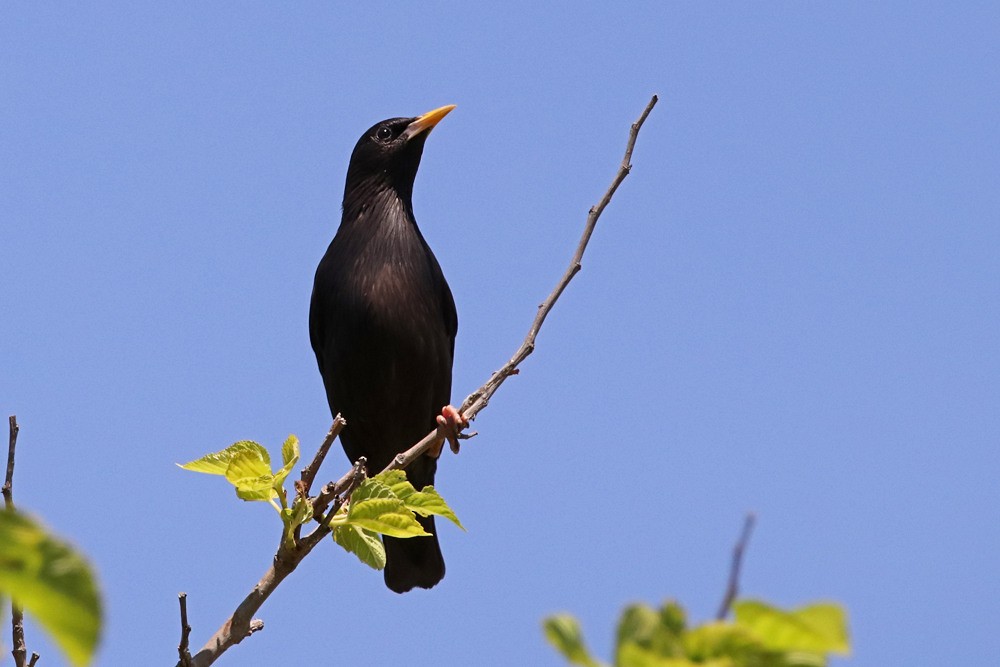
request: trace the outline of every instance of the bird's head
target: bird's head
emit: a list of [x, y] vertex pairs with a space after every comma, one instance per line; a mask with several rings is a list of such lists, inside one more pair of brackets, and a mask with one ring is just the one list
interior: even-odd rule
[[455, 105], [446, 105], [414, 118], [393, 118], [382, 121], [374, 125], [363, 134], [354, 148], [348, 169], [346, 193], [350, 193], [354, 190], [368, 190], [370, 186], [391, 187], [408, 200], [421, 158], [424, 144], [432, 128], [453, 109]]

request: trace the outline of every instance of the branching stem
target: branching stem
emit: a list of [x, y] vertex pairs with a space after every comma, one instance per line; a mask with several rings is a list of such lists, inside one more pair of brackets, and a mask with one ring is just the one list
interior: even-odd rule
[[[310, 533], [302, 538], [297, 530], [293, 546], [287, 546], [283, 540], [268, 570], [231, 616], [186, 666], [180, 661], [178, 667], [207, 667], [232, 646], [251, 634], [264, 628], [263, 622], [252, 617], [281, 582], [322, 539], [330, 534], [329, 521], [357, 485], [364, 479], [363, 462], [359, 461], [341, 478], [324, 486], [316, 497], [312, 499], [313, 516], [320, 524]], [[654, 95], [638, 119], [631, 127], [624, 157], [608, 189], [588, 214], [584, 231], [568, 268], [553, 290], [539, 307], [526, 337], [514, 355], [480, 387], [466, 398], [459, 411], [470, 421], [487, 406], [492, 396], [509, 376], [517, 374], [519, 364], [533, 352], [537, 335], [548, 314], [573, 277], [580, 271], [582, 258], [599, 218], [619, 186], [631, 170], [631, 158], [640, 128], [659, 99]], [[307, 497], [318, 470], [333, 442], [346, 422], [338, 415], [313, 461], [303, 469], [295, 488], [298, 494]], [[395, 457], [385, 470], [404, 468], [436, 442], [438, 430], [434, 430], [408, 449]]]

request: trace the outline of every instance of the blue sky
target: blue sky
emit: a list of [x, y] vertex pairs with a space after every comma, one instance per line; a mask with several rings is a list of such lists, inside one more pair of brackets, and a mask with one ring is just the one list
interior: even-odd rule
[[[742, 576], [744, 593], [788, 606], [834, 598], [850, 611], [855, 665], [987, 663], [1000, 652], [1000, 520], [1000, 347], [999, 8], [988, 3], [684, 4], [429, 3], [348, 8], [336, 3], [106, 3], [97, 7], [9, 4], [0, 23], [0, 409], [21, 421], [16, 499], [80, 546], [98, 566], [109, 612], [100, 665], [171, 664], [178, 638], [176, 592], [188, 591], [194, 644], [201, 646], [264, 571], [279, 534], [269, 507], [238, 502], [226, 484], [173, 466], [247, 437], [277, 448], [290, 431], [312, 452], [331, 422], [306, 331], [312, 274], [336, 228], [348, 155], [361, 132], [379, 119], [458, 104], [428, 141], [414, 196], [417, 217], [449, 280], [460, 311], [453, 398], [458, 402], [515, 351], [538, 305], [566, 266], [588, 210], [611, 180], [631, 124], [653, 92], [662, 97], [639, 139], [631, 175], [602, 219], [580, 273], [551, 316], [531, 357], [474, 424], [480, 435], [439, 467], [438, 486], [469, 530], [440, 530], [449, 574], [435, 590], [399, 597], [383, 588], [380, 576], [332, 547], [318, 550], [262, 609], [266, 627], [219, 664], [310, 663], [369, 651], [371, 665], [405, 654], [408, 665], [561, 664], [539, 631], [543, 615], [566, 609], [579, 615], [594, 651], [608, 657], [616, 617], [628, 601], [679, 598], [695, 621], [710, 618], [722, 594], [732, 544], [747, 509], [760, 515]], [[51, 666], [61, 660], [30, 626], [29, 641]], [[338, 451], [320, 477], [336, 478], [347, 466]]]

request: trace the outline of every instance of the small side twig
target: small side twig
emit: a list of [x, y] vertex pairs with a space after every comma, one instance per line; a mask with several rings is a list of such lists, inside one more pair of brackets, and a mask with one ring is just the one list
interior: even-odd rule
[[[312, 499], [313, 515], [314, 520], [322, 520], [327, 509], [339, 498], [346, 498], [357, 484], [364, 479], [367, 473], [367, 461], [366, 457], [360, 457], [354, 464], [351, 469], [335, 482], [330, 482], [323, 486], [316, 498]], [[334, 512], [339, 508], [338, 504]], [[326, 523], [328, 519], [321, 522]]]
[[191, 656], [189, 650], [189, 640], [191, 628], [188, 621], [186, 600], [188, 595], [183, 592], [178, 595], [180, 611], [181, 631], [181, 639], [178, 647], [179, 659], [179, 664], [183, 667], [191, 667]]
[[4, 499], [5, 507], [9, 509], [13, 509], [13, 499], [12, 484], [14, 469], [16, 445], [19, 428], [15, 414], [9, 417], [9, 443], [5, 479], [2, 489], [2, 494]]
[[[301, 469], [300, 478], [295, 484], [296, 494], [307, 500], [316, 475], [333, 443], [347, 424], [346, 420], [339, 414], [337, 414], [328, 432], [311, 463]], [[296, 543], [301, 539], [302, 526], [298, 525], [293, 531], [294, 539]], [[322, 516], [322, 510], [314, 511], [314, 515], [318, 517]]]
[[[13, 478], [17, 438], [19, 431], [19, 426], [15, 415], [9, 415], [9, 440], [8, 453], [4, 483], [1, 489], [3, 495], [5, 508], [10, 511], [14, 510], [13, 493]], [[23, 611], [13, 598], [11, 602], [12, 616], [12, 648], [11, 652], [16, 667], [25, 667], [27, 656], [27, 652], [24, 635], [23, 620]], [[37, 661], [36, 654], [32, 654], [32, 664]]]
[[732, 559], [726, 591], [716, 616], [717, 620], [723, 620], [728, 615], [734, 601], [739, 593], [739, 583], [740, 573], [743, 557], [755, 523], [756, 518], [754, 512], [746, 514], [744, 525], [740, 535], [733, 549]]
[[360, 457], [355, 463], [350, 473], [350, 478], [347, 483], [335, 496], [326, 514], [322, 520], [322, 526], [328, 527], [331, 520], [349, 498], [354, 489], [364, 481], [367, 475], [367, 461], [366, 457]]
[[311, 463], [302, 469], [300, 476], [301, 486], [301, 492], [304, 496], [308, 496], [315, 477], [327, 454], [333, 443], [347, 423], [339, 413], [335, 418], [324, 440]]

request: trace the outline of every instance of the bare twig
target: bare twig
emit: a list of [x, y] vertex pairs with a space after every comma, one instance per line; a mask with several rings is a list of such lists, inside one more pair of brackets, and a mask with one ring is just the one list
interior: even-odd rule
[[188, 621], [187, 610], [187, 594], [182, 592], [178, 596], [180, 609], [181, 631], [181, 639], [178, 647], [179, 659], [179, 664], [183, 667], [191, 667], [192, 658], [189, 651], [189, 640], [191, 628]]
[[12, 483], [14, 469], [16, 445], [19, 428], [15, 415], [9, 416], [9, 443], [5, 479], [2, 489], [2, 493], [6, 508], [13, 509]]
[[[13, 493], [13, 478], [17, 437], [20, 430], [15, 415], [10, 415], [9, 420], [9, 442], [5, 478], [1, 491], [4, 499], [5, 508], [10, 511], [14, 510]], [[15, 667], [25, 667], [27, 656], [27, 651], [24, 637], [23, 618], [23, 611], [13, 598], [11, 602], [12, 616], [12, 648], [11, 653], [14, 659]]]
[[738, 540], [734, 546], [728, 582], [724, 596], [717, 613], [717, 620], [723, 620], [727, 616], [739, 592], [739, 578], [743, 557], [755, 523], [756, 518], [754, 512], [746, 514], [744, 525]]
[[302, 469], [300, 478], [301, 482], [301, 494], [308, 496], [314, 479], [330, 448], [347, 422], [339, 413], [335, 418], [322, 444], [318, 450], [312, 462]]
[[[581, 261], [599, 218], [619, 186], [631, 170], [631, 157], [640, 129], [658, 100], [654, 94], [641, 115], [631, 126], [624, 156], [611, 184], [598, 203], [589, 210], [584, 231], [569, 266], [553, 290], [539, 307], [534, 320], [522, 344], [508, 362], [492, 375], [490, 379], [466, 398], [459, 410], [467, 420], [471, 420], [488, 405], [490, 399], [507, 378], [518, 373], [518, 367], [534, 350], [536, 337], [549, 313], [571, 280], [582, 268]], [[404, 452], [397, 455], [385, 470], [404, 468], [426, 451], [437, 438], [437, 430], [429, 433], [417, 443]]]
[[[360, 457], [356, 462], [349, 475], [351, 475], [346, 484], [342, 489], [334, 488], [335, 496], [326, 514], [321, 521], [321, 526], [329, 526], [330, 522], [350, 496], [351, 491], [363, 482], [367, 475], [367, 461], [366, 457]], [[314, 511], [322, 506], [318, 498], [314, 507]]]
[[347, 489], [352, 489], [363, 480], [367, 472], [367, 461], [366, 457], [360, 457], [351, 469], [335, 482], [330, 482], [323, 486], [319, 495], [312, 500], [313, 514], [314, 519], [321, 520], [328, 507], [338, 498], [348, 496]]
[[[307, 499], [316, 475], [333, 443], [347, 423], [341, 415], [337, 414], [324, 440], [311, 463], [302, 469], [299, 481], [295, 483], [296, 494]], [[293, 531], [294, 539], [297, 543], [301, 537], [302, 525], [297, 525]], [[318, 518], [322, 516], [322, 508], [318, 511], [314, 510], [314, 515]]]
[[[321, 522], [312, 532], [300, 539], [298, 533], [291, 547], [282, 541], [270, 567], [232, 615], [192, 659], [190, 667], [207, 667], [232, 646], [251, 634], [263, 628], [263, 622], [251, 618], [283, 580], [320, 541], [330, 533], [329, 520], [364, 478], [363, 461], [359, 461], [339, 480], [327, 484], [312, 501], [314, 519]], [[546, 317], [574, 275], [580, 271], [582, 257], [599, 218], [619, 186], [631, 169], [630, 160], [639, 131], [658, 99], [654, 94], [636, 122], [632, 124], [623, 160], [610, 186], [596, 205], [590, 209], [583, 234], [568, 268], [554, 289], [540, 306], [524, 341], [509, 361], [491, 376], [489, 380], [466, 398], [459, 411], [470, 421], [487, 405], [490, 399], [507, 377], [518, 373], [518, 365], [533, 352], [537, 335]], [[303, 469], [296, 493], [307, 495], [320, 466], [339, 430], [336, 420], [312, 463]], [[395, 457], [385, 470], [404, 468], [433, 444], [439, 435], [435, 429], [408, 449]]]
[[30, 660], [27, 667], [35, 667], [40, 657], [38, 653], [34, 652], [33, 652]]

